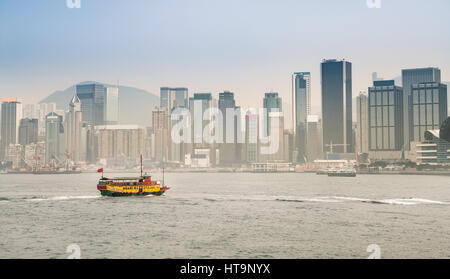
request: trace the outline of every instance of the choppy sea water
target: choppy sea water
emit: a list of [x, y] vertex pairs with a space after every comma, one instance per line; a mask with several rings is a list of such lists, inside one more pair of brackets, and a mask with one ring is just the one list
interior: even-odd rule
[[361, 175], [355, 178], [326, 177], [310, 174], [188, 173], [166, 173], [166, 182], [173, 188], [163, 197], [123, 197], [119, 198], [101, 197], [96, 189], [98, 174], [60, 175], [0, 175], [0, 258], [68, 258], [67, 246], [74, 244], [80, 246], [82, 258], [368, 258], [367, 246], [375, 243], [381, 248], [381, 258], [450, 258], [450, 177], [432, 176]]

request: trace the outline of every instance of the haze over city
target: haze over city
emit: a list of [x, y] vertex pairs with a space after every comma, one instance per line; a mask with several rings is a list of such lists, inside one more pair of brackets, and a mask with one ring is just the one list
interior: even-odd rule
[[291, 73], [299, 71], [311, 71], [312, 105], [314, 111], [320, 111], [320, 63], [323, 59], [334, 58], [350, 60], [353, 65], [353, 97], [371, 86], [371, 74], [376, 71], [381, 78], [391, 79], [400, 76], [402, 68], [439, 67], [442, 71], [442, 81], [450, 81], [450, 38], [448, 34], [450, 2], [444, 0], [422, 1], [381, 1], [381, 8], [368, 8], [365, 0], [337, 1], [141, 1], [96, 0], [82, 1], [81, 9], [68, 9], [64, 0], [47, 1], [0, 1], [0, 97], [20, 97], [27, 103], [38, 102], [57, 90], [62, 90], [81, 81], [92, 80], [113, 84], [122, 84], [137, 87], [158, 95], [160, 86], [187, 86], [191, 92], [211, 92], [215, 94], [227, 90], [235, 92], [237, 102], [244, 107], [261, 106], [264, 92], [277, 91], [286, 103], [291, 101]]
[[[315, 271], [330, 270], [335, 278], [340, 268], [319, 268], [290, 259], [373, 259], [448, 258], [450, 249], [450, 113], [448, 88], [450, 84], [449, 0], [146, 0], [0, 0], [0, 258], [99, 259], [121, 258], [162, 259], [145, 263], [145, 271], [164, 272], [164, 278], [288, 278], [279, 273], [301, 275], [307, 266]], [[99, 263], [97, 271], [140, 270], [143, 265], [132, 267], [129, 262], [117, 269]], [[32, 272], [41, 271], [45, 262], [39, 262], [39, 268], [27, 268]], [[414, 270], [399, 264], [401, 272]]]

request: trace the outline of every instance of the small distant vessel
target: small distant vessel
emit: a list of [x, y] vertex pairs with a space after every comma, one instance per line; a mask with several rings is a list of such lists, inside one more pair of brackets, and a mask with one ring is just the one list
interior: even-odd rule
[[356, 170], [353, 165], [349, 164], [347, 164], [339, 168], [337, 168], [329, 169], [327, 173], [329, 177], [356, 177]]
[[151, 176], [146, 174], [142, 175], [142, 155], [141, 157], [141, 175], [138, 177], [119, 177], [110, 179], [103, 176], [103, 169], [100, 169], [97, 171], [102, 173], [102, 177], [98, 183], [97, 188], [101, 193], [102, 196], [118, 197], [125, 196], [144, 196], [151, 195], [160, 196], [170, 189], [170, 187], [164, 185], [164, 170], [163, 173], [163, 182], [155, 181], [152, 180]]

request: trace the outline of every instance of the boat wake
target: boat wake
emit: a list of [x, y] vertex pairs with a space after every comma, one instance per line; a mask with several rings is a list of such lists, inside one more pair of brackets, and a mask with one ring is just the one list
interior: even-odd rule
[[9, 199], [8, 198], [0, 197], [0, 203], [5, 203], [9, 202]]
[[39, 198], [29, 198], [25, 199], [26, 201], [33, 202], [52, 201], [63, 201], [70, 200], [89, 199], [96, 199], [102, 197], [100, 196], [56, 196], [58, 197]]
[[201, 197], [204, 201], [212, 202], [231, 201], [269, 201], [288, 202], [311, 203], [336, 203], [355, 202], [375, 204], [394, 205], [424, 205], [428, 204], [435, 205], [450, 205], [450, 202], [437, 201], [433, 200], [418, 198], [405, 198], [383, 199], [371, 199], [352, 197], [330, 196], [307, 197], [289, 196], [268, 196], [264, 195], [246, 196], [225, 195], [209, 196]]
[[386, 199], [379, 199], [381, 200], [373, 199], [368, 199], [352, 197], [344, 197], [337, 196], [333, 197], [322, 197], [307, 199], [276, 199], [279, 201], [296, 201], [303, 202], [307, 201], [312, 202], [358, 202], [375, 204], [394, 205], [420, 205], [425, 204], [446, 205], [450, 205], [450, 202], [445, 202], [426, 199], [416, 198], [408, 198]]

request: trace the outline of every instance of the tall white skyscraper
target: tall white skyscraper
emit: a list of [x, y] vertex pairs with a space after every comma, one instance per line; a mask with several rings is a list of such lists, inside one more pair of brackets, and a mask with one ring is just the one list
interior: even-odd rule
[[69, 105], [69, 110], [66, 114], [65, 121], [66, 145], [67, 151], [72, 160], [76, 162], [82, 161], [86, 161], [86, 150], [82, 150], [82, 146], [86, 139], [82, 139], [82, 119], [81, 102], [76, 94], [72, 99]]
[[106, 125], [117, 125], [119, 122], [119, 88], [115, 87], [106, 87], [104, 93], [104, 121]]
[[369, 107], [368, 104], [368, 97], [365, 92], [361, 92], [357, 98], [357, 102], [356, 106], [357, 112], [357, 120], [356, 143], [356, 152], [361, 153], [368, 153], [369, 149], [369, 132], [368, 121], [369, 117], [368, 112]]

